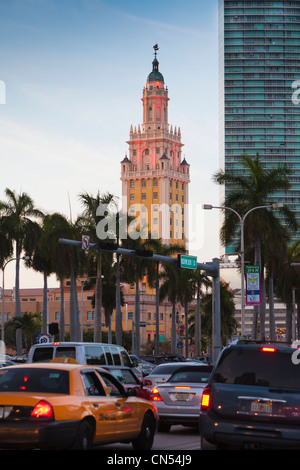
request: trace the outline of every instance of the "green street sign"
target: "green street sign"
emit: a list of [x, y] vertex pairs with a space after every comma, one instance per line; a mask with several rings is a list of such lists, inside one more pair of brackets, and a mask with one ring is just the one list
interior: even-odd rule
[[179, 266], [180, 268], [191, 269], [197, 269], [197, 257], [195, 256], [184, 255], [180, 254], [178, 257]]

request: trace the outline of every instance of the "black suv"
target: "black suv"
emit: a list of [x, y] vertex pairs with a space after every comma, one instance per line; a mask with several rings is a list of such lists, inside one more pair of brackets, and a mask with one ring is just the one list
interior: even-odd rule
[[222, 351], [212, 372], [209, 382], [203, 392], [200, 414], [200, 424], [201, 448], [210, 448], [209, 443], [219, 448], [300, 448], [300, 350], [284, 344], [274, 344], [249, 343], [239, 340], [236, 344], [231, 344]]

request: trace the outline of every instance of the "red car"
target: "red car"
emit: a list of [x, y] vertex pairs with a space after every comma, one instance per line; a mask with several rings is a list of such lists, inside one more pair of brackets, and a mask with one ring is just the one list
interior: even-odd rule
[[144, 399], [150, 400], [151, 390], [148, 386], [147, 380], [140, 381], [130, 367], [112, 366], [100, 366], [110, 372], [123, 386], [127, 390], [133, 388], [137, 390], [137, 396]]

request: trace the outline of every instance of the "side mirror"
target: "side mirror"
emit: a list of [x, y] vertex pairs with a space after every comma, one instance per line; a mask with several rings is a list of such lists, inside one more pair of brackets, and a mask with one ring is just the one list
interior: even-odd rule
[[131, 396], [137, 396], [137, 390], [134, 388], [129, 388], [127, 391], [126, 395], [130, 397]]

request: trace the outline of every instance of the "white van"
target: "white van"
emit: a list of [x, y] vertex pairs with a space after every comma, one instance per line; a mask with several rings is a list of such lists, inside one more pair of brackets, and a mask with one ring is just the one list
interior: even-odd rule
[[75, 359], [77, 363], [95, 365], [106, 365], [127, 366], [133, 368], [133, 364], [127, 352], [124, 347], [113, 344], [84, 342], [54, 342], [52, 343], [43, 343], [32, 346], [29, 352], [27, 361], [28, 363], [43, 362], [48, 362], [53, 359], [63, 357]]

